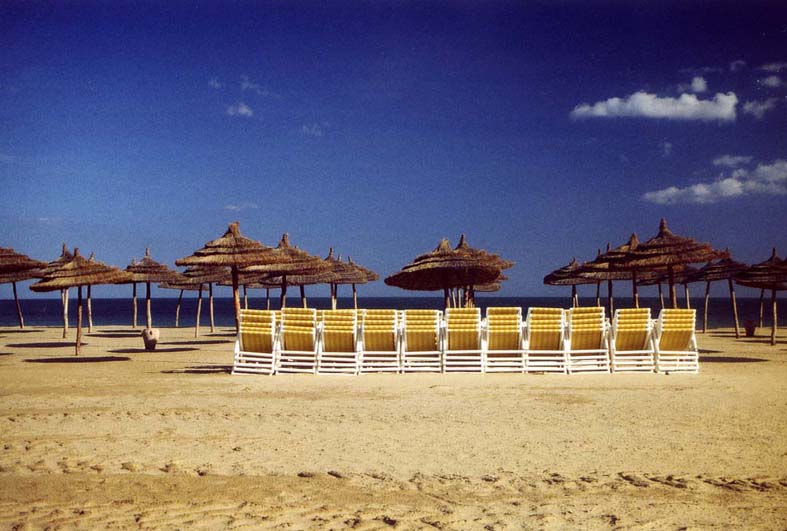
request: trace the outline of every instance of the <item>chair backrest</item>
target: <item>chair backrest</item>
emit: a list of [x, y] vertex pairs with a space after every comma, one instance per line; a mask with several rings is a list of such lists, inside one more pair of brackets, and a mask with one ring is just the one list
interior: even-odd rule
[[404, 310], [404, 330], [406, 345], [408, 351], [434, 351], [439, 350], [439, 329], [442, 313], [438, 310]]
[[570, 341], [570, 346], [572, 350], [597, 349], [603, 347], [605, 330], [606, 325], [604, 307], [576, 307], [569, 310], [568, 321], [568, 330]]
[[651, 313], [649, 308], [616, 309], [612, 324], [612, 332], [615, 339], [615, 351], [622, 351], [643, 350], [647, 348], [652, 328]]
[[247, 352], [273, 353], [275, 330], [275, 316], [274, 312], [265, 310], [256, 310], [242, 309], [240, 315], [240, 330], [239, 328], [240, 350]]
[[481, 346], [481, 314], [479, 308], [448, 308], [445, 315], [447, 343], [446, 349], [450, 350], [478, 350]]
[[522, 314], [520, 307], [488, 307], [486, 311], [487, 329], [487, 350], [514, 350], [519, 349], [521, 344]]
[[695, 332], [695, 317], [696, 313], [694, 309], [662, 309], [659, 316], [658, 327], [658, 338], [660, 350], [669, 351], [675, 351], [688, 350]]
[[315, 347], [316, 331], [316, 311], [312, 308], [284, 308], [281, 312], [281, 324], [282, 346], [283, 350], [302, 351], [313, 351]]
[[328, 352], [353, 352], [356, 350], [357, 324], [357, 315], [355, 310], [349, 309], [343, 309], [339, 310], [324, 310], [322, 313], [322, 339], [323, 351]]
[[528, 309], [527, 322], [528, 348], [531, 350], [562, 350], [563, 346], [564, 316], [563, 310], [559, 308], [546, 308], [532, 307]]
[[391, 352], [397, 350], [398, 310], [378, 309], [371, 310], [363, 310], [363, 317], [362, 326], [364, 345], [364, 349], [370, 351], [380, 351]]

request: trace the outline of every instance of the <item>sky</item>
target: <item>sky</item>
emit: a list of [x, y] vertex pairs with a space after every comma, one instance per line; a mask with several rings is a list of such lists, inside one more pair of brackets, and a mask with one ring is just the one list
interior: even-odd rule
[[[469, 243], [515, 261], [500, 296], [562, 296], [567, 288], [543, 286], [543, 276], [570, 261], [594, 259], [598, 248], [623, 244], [634, 231], [642, 241], [655, 236], [662, 216], [674, 232], [730, 250], [736, 260], [752, 263], [768, 259], [772, 247], [787, 255], [787, 4], [780, 2], [430, 2], [283, 1], [279, 2], [25, 2], [0, 2], [0, 244], [45, 261], [58, 257], [62, 243], [122, 268], [150, 248], [153, 259], [172, 265], [224, 232], [237, 219], [243, 234], [274, 247], [286, 231], [292, 244], [323, 257], [333, 250], [387, 277], [447, 237], [454, 246], [464, 233]], [[380, 281], [361, 288], [361, 296], [407, 296]], [[95, 296], [127, 296], [128, 287], [97, 288]], [[327, 297], [329, 288], [315, 287], [308, 292]], [[8, 285], [0, 287], [0, 298], [12, 296]]]

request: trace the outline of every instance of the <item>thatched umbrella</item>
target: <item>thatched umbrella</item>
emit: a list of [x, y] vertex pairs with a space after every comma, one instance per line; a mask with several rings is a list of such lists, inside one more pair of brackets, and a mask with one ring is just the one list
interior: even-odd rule
[[[599, 250], [595, 259], [589, 262], [583, 263], [578, 273], [580, 277], [590, 281], [597, 282], [597, 304], [600, 304], [600, 298], [599, 294], [601, 282], [606, 281], [607, 285], [607, 294], [609, 315], [613, 315], [614, 311], [613, 280], [634, 280], [634, 275], [632, 271], [611, 269], [610, 264], [610, 259], [619, 255], [620, 249], [627, 246], [627, 243], [613, 250], [608, 242], [605, 254]], [[635, 286], [633, 292], [634, 303], [638, 308], [638, 293]]]
[[766, 261], [753, 265], [746, 270], [740, 273], [735, 276], [735, 281], [739, 284], [750, 287], [770, 290], [772, 297], [772, 315], [773, 319], [771, 335], [771, 345], [775, 345], [775, 341], [777, 326], [777, 305], [776, 292], [787, 288], [787, 267], [784, 261], [778, 258], [775, 247], [773, 248], [771, 257]]
[[[146, 328], [152, 328], [151, 295], [151, 282], [159, 283], [171, 280], [175, 280], [175, 271], [164, 265], [152, 259], [149, 248], [146, 248], [144, 257], [139, 262], [133, 263], [126, 267], [126, 271], [132, 274], [133, 282], [144, 282], [146, 285]], [[136, 308], [136, 293], [134, 293], [134, 305]]]
[[215, 332], [214, 307], [213, 288], [213, 284], [227, 280], [231, 283], [231, 278], [223, 268], [219, 268], [202, 266], [190, 266], [181, 274], [191, 282], [200, 286], [198, 308], [201, 307], [202, 285], [208, 284], [209, 306], [209, 310], [211, 333]]
[[[688, 285], [689, 283], [697, 281], [695, 277], [698, 273], [698, 269], [685, 265], [681, 266], [675, 266], [673, 273], [673, 281], [677, 284], [683, 284], [684, 288], [684, 296], [686, 303], [686, 308], [691, 308], [690, 295]], [[663, 270], [657, 270], [641, 273], [637, 281], [638, 286], [648, 286], [657, 285], [660, 287], [662, 283], [669, 282], [669, 274]]]
[[572, 290], [571, 301], [571, 305], [575, 307], [579, 305], [576, 285], [593, 284], [599, 285], [598, 281], [588, 278], [580, 276], [583, 267], [577, 262], [576, 258], [572, 258], [571, 262], [567, 265], [553, 271], [544, 277], [543, 283], [547, 285], [558, 286], [571, 286]]
[[176, 280], [159, 283], [159, 287], [165, 289], [174, 289], [179, 290], [179, 295], [176, 307], [175, 320], [175, 327], [179, 327], [179, 320], [182, 301], [184, 291], [198, 291], [198, 302], [196, 310], [195, 337], [198, 337], [199, 333], [200, 319], [202, 299], [202, 284], [187, 278], [178, 273]]
[[[63, 243], [60, 256], [56, 260], [51, 261], [43, 268], [39, 272], [41, 278], [54, 271], [55, 271], [73, 259], [73, 255], [69, 252], [65, 243]], [[63, 322], [64, 324], [62, 337], [66, 339], [68, 327], [68, 306], [69, 301], [68, 288], [60, 289], [61, 293], [61, 303], [63, 310]]]
[[238, 222], [231, 223], [228, 229], [222, 237], [206, 243], [204, 247], [198, 250], [191, 256], [176, 260], [176, 265], [181, 266], [203, 265], [213, 267], [228, 267], [231, 271], [236, 332], [239, 331], [240, 302], [238, 290], [238, 278], [239, 268], [252, 265], [274, 263], [281, 261], [281, 255], [277, 255], [272, 248], [265, 246], [259, 242], [245, 237], [241, 235]]
[[385, 284], [409, 290], [424, 291], [433, 291], [443, 289], [446, 309], [450, 304], [449, 290], [456, 287], [466, 287], [493, 282], [501, 273], [503, 266], [510, 262], [504, 263], [495, 255], [477, 253], [461, 252], [452, 249], [448, 240], [444, 238], [433, 251], [420, 255], [411, 263], [404, 266], [401, 271], [389, 276], [385, 280]]
[[676, 235], [669, 230], [666, 220], [662, 218], [658, 235], [643, 243], [639, 243], [636, 247], [611, 263], [612, 268], [631, 271], [654, 270], [666, 270], [670, 288], [670, 295], [672, 307], [677, 308], [677, 299], [674, 276], [677, 267], [693, 263], [701, 263], [728, 257], [727, 253], [713, 249], [710, 244], [698, 242], [691, 238]]
[[[294, 284], [287, 281], [289, 275], [306, 275], [328, 270], [330, 266], [317, 256], [312, 255], [290, 244], [288, 234], [284, 233], [274, 252], [277, 258], [275, 262], [253, 265], [243, 268], [241, 272], [249, 274], [281, 277], [281, 288], [280, 305], [283, 309], [286, 304], [286, 286]], [[302, 305], [306, 305], [304, 285], [300, 284], [300, 292]]]
[[348, 255], [347, 263], [358, 271], [363, 280], [360, 282], [350, 282], [352, 289], [354, 309], [358, 309], [356, 284], [365, 284], [369, 282], [373, 282], [379, 280], [379, 275], [375, 272], [367, 268], [356, 263]]
[[[355, 295], [355, 284], [363, 283], [367, 282], [368, 274], [373, 272], [358, 267], [352, 263], [342, 261], [340, 256], [335, 257], [333, 253], [333, 247], [331, 247], [328, 254], [324, 260], [325, 263], [329, 265], [329, 274], [326, 281], [330, 286], [331, 305], [332, 309], [337, 309], [338, 289], [338, 285], [343, 284], [353, 284], [353, 292]], [[353, 298], [357, 309], [357, 298]]]
[[76, 248], [72, 259], [58, 268], [47, 272], [42, 280], [30, 286], [31, 291], [44, 292], [66, 289], [77, 286], [78, 295], [77, 304], [77, 334], [75, 348], [75, 355], [79, 354], [81, 341], [82, 325], [82, 286], [101, 284], [111, 284], [129, 278], [130, 274], [95, 260], [91, 261], [83, 258], [79, 253]]
[[694, 275], [694, 280], [706, 282], [705, 298], [704, 305], [703, 334], [706, 330], [707, 326], [709, 295], [710, 284], [715, 281], [726, 280], [728, 285], [735, 328], [735, 334], [736, 338], [740, 338], [739, 329], [739, 322], [736, 297], [734, 287], [733, 278], [737, 275], [748, 269], [747, 265], [733, 260], [732, 258], [726, 258], [713, 262], [709, 262]]
[[11, 283], [16, 307], [19, 325], [21, 329], [24, 329], [24, 321], [18, 297], [16, 283], [38, 277], [40, 268], [46, 267], [46, 263], [33, 259], [10, 248], [6, 248], [0, 247], [0, 284], [7, 283]]

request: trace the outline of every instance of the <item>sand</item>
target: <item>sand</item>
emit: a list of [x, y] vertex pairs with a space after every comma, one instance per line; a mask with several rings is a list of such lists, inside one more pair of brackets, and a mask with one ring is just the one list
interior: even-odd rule
[[156, 352], [144, 352], [138, 332], [122, 327], [103, 327], [85, 335], [82, 356], [73, 358], [73, 344], [61, 339], [59, 329], [0, 330], [0, 529], [213, 529], [236, 528], [259, 529], [628, 529], [787, 528], [787, 338], [783, 331], [776, 346], [768, 346], [766, 336], [735, 340], [729, 329], [700, 334], [701, 370], [699, 375], [495, 375], [230, 376], [233, 334], [229, 328], [193, 339], [193, 329], [162, 329], [162, 342]]

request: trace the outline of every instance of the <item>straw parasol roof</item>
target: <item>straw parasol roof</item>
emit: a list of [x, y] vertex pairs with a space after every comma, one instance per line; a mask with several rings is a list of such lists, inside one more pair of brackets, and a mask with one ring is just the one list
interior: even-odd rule
[[674, 276], [677, 266], [694, 263], [700, 263], [728, 257], [727, 253], [713, 249], [709, 243], [698, 242], [692, 238], [676, 235], [668, 228], [666, 220], [662, 218], [660, 222], [659, 231], [657, 235], [644, 243], [640, 243], [633, 249], [610, 262], [610, 269], [639, 271], [646, 270], [666, 269], [670, 286], [670, 293], [673, 307], [677, 307]]
[[75, 249], [72, 259], [55, 269], [48, 268], [45, 277], [40, 281], [30, 286], [30, 289], [36, 292], [45, 292], [66, 289], [73, 287], [78, 287], [77, 326], [77, 335], [75, 347], [75, 355], [79, 354], [81, 339], [82, 293], [82, 286], [101, 284], [113, 284], [131, 276], [131, 274], [93, 259], [86, 259], [80, 255], [78, 249]]
[[503, 265], [514, 265], [509, 262], [502, 261], [494, 255], [468, 252], [464, 249], [457, 251], [452, 249], [448, 240], [444, 238], [433, 251], [420, 255], [411, 263], [404, 266], [402, 270], [384, 279], [387, 285], [398, 287], [409, 290], [428, 291], [434, 291], [442, 289], [446, 292], [450, 289], [456, 287], [463, 287], [484, 284], [494, 281], [503, 269]]
[[49, 273], [60, 268], [63, 265], [71, 261], [73, 257], [72, 253], [69, 252], [65, 243], [63, 243], [61, 252], [60, 256], [56, 259], [47, 263], [45, 267], [42, 268], [40, 272], [42, 276], [46, 276]]
[[[273, 252], [278, 257], [274, 262], [254, 265], [242, 268], [241, 273], [247, 273], [265, 274], [269, 276], [281, 276], [281, 293], [280, 300], [282, 309], [286, 302], [286, 287], [294, 283], [288, 281], [289, 275], [307, 275], [329, 270], [330, 265], [317, 256], [312, 255], [290, 244], [288, 235], [286, 232]], [[301, 288], [302, 300], [305, 296]], [[305, 284], [298, 284], [302, 288]]]
[[[146, 248], [144, 257], [138, 262], [132, 259], [132, 263], [126, 267], [126, 271], [131, 273], [132, 283], [143, 282], [146, 284], [146, 319], [147, 328], [152, 328], [151, 299], [151, 282], [163, 282], [176, 279], [177, 272], [162, 264], [152, 259], [149, 248]], [[135, 288], [133, 293], [134, 319], [134, 326], [136, 326], [136, 290]]]
[[[0, 275], [29, 271], [45, 267], [46, 263], [31, 258], [26, 255], [17, 252], [10, 248], [0, 247]], [[26, 277], [32, 279], [34, 275]]]
[[574, 257], [567, 265], [553, 271], [544, 277], [543, 282], [546, 285], [559, 286], [572, 286], [572, 306], [578, 306], [578, 299], [576, 285], [597, 284], [598, 281], [581, 275], [583, 268]]
[[190, 266], [197, 265], [217, 267], [229, 267], [231, 271], [235, 314], [236, 331], [239, 330], [240, 301], [238, 291], [238, 274], [239, 268], [248, 266], [282, 262], [282, 255], [275, 253], [273, 249], [264, 245], [257, 241], [245, 237], [240, 233], [239, 222], [233, 222], [221, 237], [206, 243], [204, 247], [196, 251], [190, 256], [175, 261], [177, 266]]
[[[710, 283], [716, 281], [721, 281], [726, 280], [728, 284], [732, 312], [734, 321], [736, 338], [740, 338], [739, 327], [739, 323], [736, 298], [733, 281], [733, 278], [737, 275], [748, 269], [748, 265], [735, 261], [731, 258], [724, 258], [714, 262], [709, 262], [697, 271], [693, 278], [693, 281], [702, 281], [706, 282], [705, 302], [704, 308], [703, 333], [707, 329]], [[727, 248], [726, 252], [730, 252]]]

